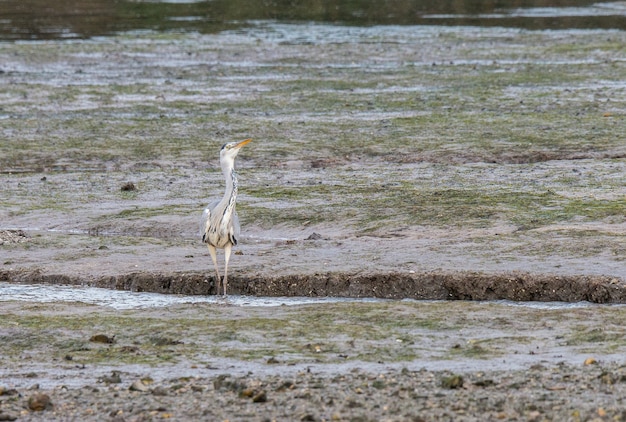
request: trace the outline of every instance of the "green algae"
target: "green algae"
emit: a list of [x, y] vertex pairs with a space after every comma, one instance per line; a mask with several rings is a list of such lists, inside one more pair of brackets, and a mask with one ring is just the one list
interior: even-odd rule
[[[546, 250], [587, 257], [608, 250], [618, 258], [624, 248], [613, 234], [585, 247], [551, 245], [539, 230], [556, 231], [574, 244], [590, 240], [578, 230], [563, 231], [559, 225], [576, 224], [621, 225], [624, 220], [623, 140], [626, 136], [623, 77], [623, 34], [615, 32], [476, 31], [466, 28], [421, 34], [394, 33], [389, 43], [384, 32], [373, 27], [347, 44], [321, 38], [309, 43], [280, 43], [270, 38], [271, 28], [258, 28], [256, 35], [155, 33], [123, 34], [94, 41], [1, 44], [0, 49], [4, 72], [0, 130], [6, 142], [0, 143], [0, 202], [9, 220], [32, 221], [46, 216], [42, 225], [69, 224], [75, 229], [159, 236], [170, 223], [158, 221], [161, 217], [188, 220], [223, 191], [223, 180], [217, 164], [219, 147], [226, 141], [251, 137], [255, 140], [238, 158], [240, 178], [239, 214], [243, 225], [264, 230], [273, 228], [332, 227], [353, 235], [383, 235], [398, 228], [462, 230], [515, 227], [508, 250], [538, 253], [537, 242], [546, 242]], [[123, 193], [119, 188], [131, 180], [139, 190]], [[152, 231], [131, 226], [144, 220], [156, 227]], [[493, 236], [473, 240], [477, 244], [494, 242]]]
[[[113, 312], [107, 309], [83, 305], [71, 305], [75, 310], [58, 312], [64, 308], [63, 304], [24, 305], [19, 313], [4, 310], [0, 322], [0, 338], [3, 342], [3, 359], [20, 359], [26, 356], [37, 361], [71, 361], [77, 364], [102, 364], [115, 365], [135, 363], [154, 365], [171, 362], [186, 362], [198, 364], [220, 358], [264, 362], [272, 357], [282, 364], [307, 362], [332, 363], [351, 361], [374, 362], [402, 362], [437, 359], [460, 359], [485, 360], [564, 345], [579, 353], [618, 353], [625, 348], [622, 326], [623, 308], [567, 309], [541, 309], [461, 302], [445, 303], [412, 303], [382, 302], [378, 303], [344, 303], [326, 304], [323, 309], [313, 305], [280, 308], [269, 312], [264, 308], [238, 308], [207, 306], [178, 307], [160, 311], [129, 311]], [[608, 318], [604, 328], [593, 327], [589, 320], [589, 312], [598, 312]], [[111, 341], [103, 344], [93, 340], [95, 335], [103, 335]]]

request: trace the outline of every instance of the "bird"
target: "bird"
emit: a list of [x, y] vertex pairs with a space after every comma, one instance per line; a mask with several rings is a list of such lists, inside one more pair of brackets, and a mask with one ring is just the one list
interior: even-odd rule
[[[234, 161], [242, 147], [250, 143], [253, 139], [247, 139], [240, 142], [232, 142], [224, 144], [220, 151], [220, 163], [226, 184], [225, 193], [221, 200], [210, 203], [203, 211], [201, 222], [202, 241], [207, 245], [216, 271], [216, 294], [220, 295], [220, 285], [223, 285], [223, 295], [227, 296], [227, 282], [228, 268], [232, 247], [237, 245], [240, 228], [239, 220], [236, 211], [236, 200], [238, 192], [238, 181], [234, 166]], [[223, 284], [221, 280], [217, 260], [217, 248], [224, 249], [224, 258], [225, 262]]]

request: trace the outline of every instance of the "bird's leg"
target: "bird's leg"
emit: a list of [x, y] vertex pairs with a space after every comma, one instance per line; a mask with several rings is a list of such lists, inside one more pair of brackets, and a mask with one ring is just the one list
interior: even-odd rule
[[208, 247], [215, 269], [217, 278], [216, 279], [216, 294], [219, 295], [221, 282], [221, 278], [219, 272], [217, 261], [216, 248], [213, 246], [209, 244]]
[[225, 259], [224, 278], [223, 282], [224, 296], [228, 295], [227, 294], [227, 277], [228, 265], [231, 253], [232, 248], [232, 244], [228, 244], [224, 247]]

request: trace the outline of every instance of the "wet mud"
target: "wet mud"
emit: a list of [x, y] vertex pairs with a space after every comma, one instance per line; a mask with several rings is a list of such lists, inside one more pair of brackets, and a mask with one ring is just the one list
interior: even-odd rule
[[121, 309], [77, 302], [42, 303], [5, 300], [0, 308], [0, 332], [3, 342], [0, 370], [0, 415], [6, 420], [162, 420], [317, 420], [569, 420], [621, 420], [624, 411], [621, 402], [626, 386], [623, 319], [626, 307], [585, 304], [565, 306], [459, 301], [395, 301], [345, 302], [289, 306], [234, 306], [228, 303], [183, 304], [135, 309]]
[[[103, 287], [116, 290], [184, 295], [213, 295], [215, 290], [211, 261], [196, 232], [202, 207], [224, 192], [216, 154], [223, 142], [255, 138], [238, 159], [242, 237], [229, 265], [229, 290], [232, 295], [382, 298], [395, 300], [265, 308], [223, 302], [121, 310], [81, 303], [4, 300], [0, 309], [0, 418], [7, 420], [273, 420], [624, 420], [624, 306], [626, 302], [626, 149], [625, 35], [623, 31], [529, 31], [507, 28], [447, 27], [356, 27], [258, 22], [240, 29], [213, 34], [146, 31], [88, 40], [0, 43], [2, 97], [0, 159], [0, 282]], [[537, 307], [538, 302], [573, 302], [568, 307]], [[519, 305], [492, 303], [500, 299], [525, 302]]]
[[[586, 302], [606, 304], [626, 303], [626, 284], [618, 278], [603, 276], [582, 276], [536, 275], [527, 273], [489, 274], [462, 272], [453, 273], [434, 272], [419, 274], [400, 274], [396, 273], [372, 274], [329, 273], [323, 274], [249, 277], [235, 276], [229, 280], [229, 293], [236, 295], [277, 297], [327, 297], [438, 300], [464, 300], [487, 301], [497, 300], [555, 302]], [[87, 280], [76, 276], [45, 274], [34, 271], [0, 271], [0, 281], [29, 284], [54, 284], [87, 286], [129, 291], [184, 295], [215, 295], [215, 279], [200, 273], [133, 273]]]

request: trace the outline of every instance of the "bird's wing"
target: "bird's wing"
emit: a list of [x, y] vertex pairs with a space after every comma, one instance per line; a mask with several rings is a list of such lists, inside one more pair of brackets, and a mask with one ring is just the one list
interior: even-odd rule
[[214, 201], [207, 206], [204, 210], [201, 218], [200, 225], [200, 233], [202, 237], [203, 242], [207, 242], [206, 241], [205, 237], [209, 230], [211, 222], [211, 210], [215, 208], [219, 201]]
[[237, 214], [234, 210], [231, 221], [229, 225], [229, 236], [230, 240], [233, 245], [237, 245], [237, 240], [239, 236], [240, 232], [240, 227], [238, 215]]

